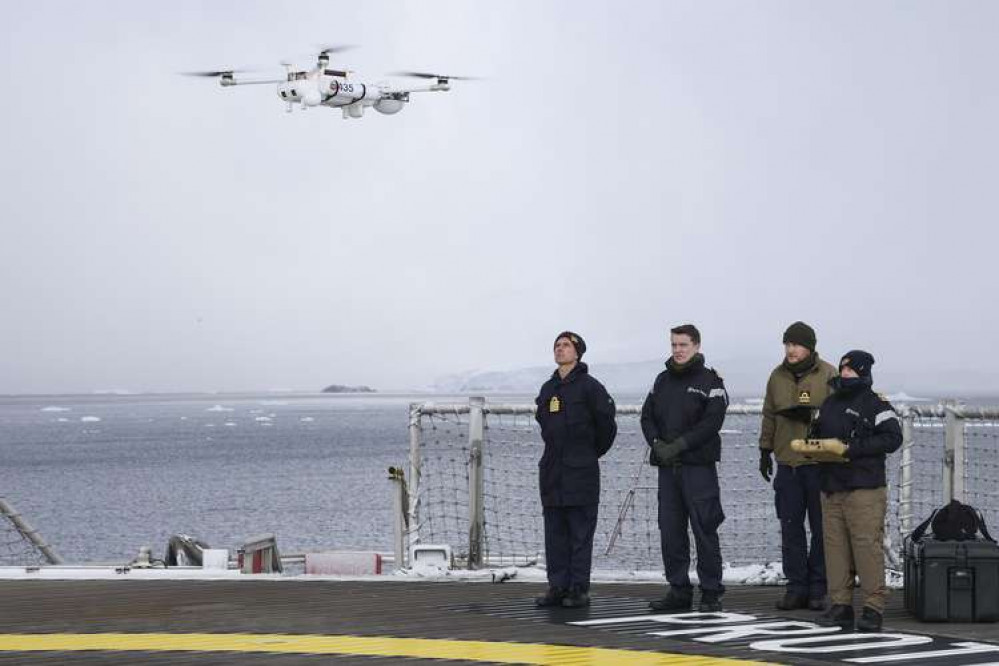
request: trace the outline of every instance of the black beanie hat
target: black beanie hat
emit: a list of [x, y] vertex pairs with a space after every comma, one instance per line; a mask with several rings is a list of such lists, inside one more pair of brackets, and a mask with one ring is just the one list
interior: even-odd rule
[[557, 343], [560, 338], [567, 338], [573, 345], [576, 351], [578, 358], [581, 359], [586, 350], [586, 344], [582, 337], [577, 334], [570, 331], [563, 331], [556, 336], [555, 343]]
[[816, 335], [814, 329], [805, 323], [800, 321], [796, 321], [789, 326], [786, 330], [783, 337], [783, 343], [792, 343], [797, 344], [806, 348], [813, 352], [815, 351], [816, 343]]
[[854, 370], [860, 377], [871, 377], [871, 367], [875, 361], [873, 356], [868, 352], [861, 350], [851, 350], [842, 357], [839, 364], [841, 370], [843, 366], [847, 366]]

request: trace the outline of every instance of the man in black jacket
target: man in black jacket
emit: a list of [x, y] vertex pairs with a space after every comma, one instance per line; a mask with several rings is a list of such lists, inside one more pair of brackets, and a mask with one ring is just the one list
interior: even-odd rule
[[615, 404], [601, 383], [588, 374], [588, 366], [580, 361], [587, 348], [583, 339], [569, 330], [557, 335], [554, 346], [554, 357], [558, 368], [542, 386], [536, 401], [535, 417], [540, 425], [545, 447], [539, 466], [539, 486], [543, 508], [547, 575], [549, 586], [547, 593], [534, 600], [538, 606], [560, 606], [574, 608], [588, 606], [593, 539], [597, 521], [600, 490], [600, 473], [598, 459], [611, 448], [617, 432]]
[[666, 370], [658, 375], [642, 407], [641, 422], [643, 433], [650, 448], [650, 463], [658, 467], [659, 521], [662, 555], [669, 588], [666, 597], [651, 602], [651, 608], [658, 611], [677, 612], [691, 610], [693, 593], [689, 576], [690, 552], [688, 525], [694, 534], [697, 556], [697, 570], [701, 592], [700, 612], [716, 612], [722, 609], [722, 562], [717, 531], [724, 519], [716, 468], [721, 449], [720, 432], [728, 405], [728, 398], [722, 379], [713, 369], [707, 368], [700, 350], [700, 333], [695, 326], [688, 324], [671, 329], [671, 357], [666, 364]]
[[823, 440], [823, 446], [841, 453], [842, 462], [822, 462], [822, 516], [827, 580], [832, 607], [820, 618], [820, 623], [849, 630], [854, 628], [853, 595], [854, 571], [859, 579], [864, 602], [862, 614], [856, 625], [857, 631], [880, 632], [888, 592], [885, 583], [883, 544], [884, 524], [887, 502], [886, 475], [886, 456], [899, 448], [902, 442], [901, 423], [891, 404], [872, 390], [871, 366], [875, 363], [873, 356], [865, 351], [853, 350], [843, 356], [839, 365], [840, 376], [832, 378], [829, 382], [834, 391], [822, 405], [812, 435]]

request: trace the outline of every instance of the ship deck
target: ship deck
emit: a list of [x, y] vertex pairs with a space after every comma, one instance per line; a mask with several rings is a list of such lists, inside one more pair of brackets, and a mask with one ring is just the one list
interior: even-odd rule
[[595, 584], [590, 609], [535, 609], [532, 598], [544, 590], [540, 583], [506, 583], [397, 581], [387, 577], [380, 580], [348, 581], [288, 579], [276, 580], [8, 580], [0, 581], [0, 664], [366, 664], [491, 663], [563, 664], [858, 664], [871, 663], [943, 665], [999, 664], [999, 624], [919, 623], [903, 610], [901, 590], [892, 595], [883, 634], [807, 634], [814, 611], [779, 612], [772, 605], [783, 589], [774, 587], [730, 587], [724, 599], [726, 614], [718, 616], [688, 615], [670, 617], [652, 614], [646, 603], [664, 589], [650, 584]]

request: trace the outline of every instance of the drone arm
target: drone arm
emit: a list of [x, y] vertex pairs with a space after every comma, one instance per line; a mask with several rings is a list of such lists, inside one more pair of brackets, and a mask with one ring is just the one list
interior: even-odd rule
[[436, 83], [432, 84], [410, 86], [399, 88], [388, 88], [384, 90], [384, 93], [389, 95], [396, 94], [406, 94], [416, 92], [431, 92], [446, 91], [450, 90], [450, 86], [447, 84], [439, 84]]

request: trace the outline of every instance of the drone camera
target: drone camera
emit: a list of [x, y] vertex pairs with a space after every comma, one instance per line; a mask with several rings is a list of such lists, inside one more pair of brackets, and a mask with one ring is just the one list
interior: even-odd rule
[[220, 85], [224, 87], [228, 86], [232, 86], [236, 85], [233, 77], [233, 73], [229, 72], [221, 75], [220, 81]]

